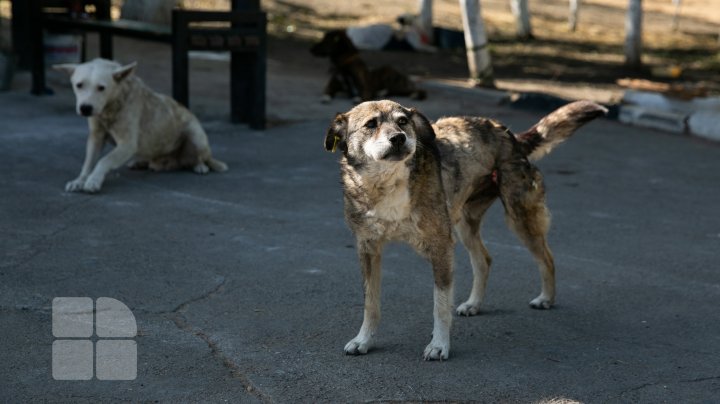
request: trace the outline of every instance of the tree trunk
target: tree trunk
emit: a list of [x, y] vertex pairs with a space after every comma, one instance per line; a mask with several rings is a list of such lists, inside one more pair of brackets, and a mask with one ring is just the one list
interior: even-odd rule
[[528, 0], [510, 0], [511, 9], [516, 21], [517, 37], [523, 40], [533, 39], [533, 36], [530, 21], [530, 16], [528, 6]]
[[170, 25], [171, 21], [173, 8], [180, 5], [181, 0], [124, 0], [121, 10], [121, 15], [123, 19], [127, 19], [140, 21], [159, 24]]
[[636, 69], [640, 68], [642, 64], [641, 60], [642, 44], [642, 0], [629, 0], [629, 5], [626, 17], [625, 30], [626, 28], [625, 49], [625, 62], [627, 66]]
[[481, 9], [479, 0], [459, 0], [461, 10], [466, 46], [466, 50], [470, 75], [470, 80], [477, 86], [494, 87], [493, 73], [487, 38], [481, 13]]
[[581, 0], [569, 0], [570, 7], [569, 18], [568, 22], [570, 31], [575, 32], [577, 27], [578, 16], [579, 10], [581, 4]]
[[430, 40], [430, 44], [434, 43], [433, 32], [433, 28], [432, 17], [433, 15], [432, 10], [433, 4], [433, 0], [418, 0], [420, 9], [419, 18], [420, 26], [424, 32]]

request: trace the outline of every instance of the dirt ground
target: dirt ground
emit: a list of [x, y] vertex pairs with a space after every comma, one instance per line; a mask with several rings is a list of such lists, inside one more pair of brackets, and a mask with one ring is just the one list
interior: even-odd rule
[[[568, 0], [529, 0], [535, 41], [522, 42], [515, 39], [515, 28], [508, 0], [482, 0], [483, 13], [490, 42], [497, 87], [507, 90], [544, 92], [571, 98], [592, 98], [599, 101], [612, 102], [621, 96], [622, 91], [615, 83], [618, 78], [635, 77], [664, 82], [700, 83], [715, 92], [720, 92], [720, 41], [720, 8], [715, 0], [683, 0], [677, 30], [672, 29], [673, 6], [671, 0], [644, 0], [644, 61], [646, 68], [639, 72], [626, 69], [623, 63], [624, 23], [627, 0], [587, 0], [582, 2], [577, 31], [570, 32], [567, 25]], [[303, 70], [306, 48], [329, 29], [378, 23], [393, 24], [396, 15], [417, 12], [418, 0], [396, 0], [391, 2], [316, 0], [262, 0], [262, 6], [269, 14], [269, 28], [273, 36], [271, 51], [286, 54], [289, 68]], [[366, 52], [366, 58], [371, 65], [393, 64], [421, 78], [444, 79], [460, 85], [465, 82], [467, 68], [464, 50], [439, 50], [435, 54], [407, 52]], [[461, 30], [460, 9], [457, 0], [434, 0], [434, 25], [450, 29]], [[228, 8], [228, 0], [185, 0], [185, 7]], [[669, 79], [668, 70], [671, 66], [681, 67], [682, 75], [676, 79]]]
[[[524, 92], [543, 92], [567, 98], [587, 98], [611, 104], [622, 96], [622, 88], [615, 84], [618, 78], [635, 77], [664, 82], [676, 82], [702, 85], [714, 93], [720, 93], [720, 8], [715, 0], [683, 0], [677, 31], [672, 30], [673, 6], [671, 0], [645, 0], [643, 71], [627, 70], [623, 63], [624, 22], [627, 0], [583, 0], [576, 32], [570, 32], [567, 26], [568, 0], [529, 0], [535, 40], [523, 42], [517, 40], [508, 0], [481, 0], [489, 38], [497, 87], [504, 90]], [[327, 29], [382, 23], [393, 24], [397, 15], [417, 12], [418, 0], [371, 1], [301, 0], [261, 0], [261, 6], [268, 14], [270, 37], [270, 58], [281, 62], [288, 75], [316, 74], [326, 66], [309, 57], [307, 50]], [[391, 64], [422, 80], [441, 80], [457, 85], [466, 85], [467, 69], [464, 49], [444, 49], [434, 53], [400, 51], [364, 52], [364, 57], [371, 66]], [[457, 0], [434, 0], [434, 25], [461, 31], [460, 9]], [[210, 9], [229, 9], [229, 0], [182, 0], [185, 8]], [[676, 79], [669, 78], [668, 69], [672, 66], [682, 68], [682, 75]], [[9, 2], [0, 0], [0, 15], [9, 16]], [[6, 19], [0, 28], [7, 31], [9, 25]], [[119, 6], [122, 0], [116, 0], [114, 5]]]

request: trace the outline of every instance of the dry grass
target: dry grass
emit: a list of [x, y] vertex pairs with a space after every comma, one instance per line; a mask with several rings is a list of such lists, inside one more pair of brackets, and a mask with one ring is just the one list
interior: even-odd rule
[[[623, 70], [624, 22], [627, 0], [584, 0], [580, 14], [577, 32], [570, 32], [567, 25], [568, 0], [530, 0], [533, 28], [537, 41], [519, 42], [514, 39], [515, 28], [508, 0], [480, 0], [494, 58], [501, 69], [515, 64], [519, 74], [532, 78], [559, 80], [582, 81], [582, 76], [587, 74], [589, 82], [613, 82], [610, 76], [632, 74]], [[644, 0], [644, 62], [658, 72], [671, 65], [681, 66], [685, 73], [683, 79], [691, 81], [717, 81], [720, 66], [718, 34], [720, 34], [720, 8], [715, 0], [683, 0], [678, 31], [671, 30], [674, 9], [670, 0]], [[396, 0], [388, 3], [371, 0], [347, 1], [325, 0], [262, 0], [262, 7], [269, 13], [269, 28], [274, 35], [299, 39], [317, 39], [328, 29], [377, 23], [392, 23], [398, 14], [417, 11], [418, 0]], [[434, 0], [434, 23], [438, 26], [461, 30], [460, 10], [457, 0]], [[221, 0], [184, 0], [187, 7], [229, 7], [229, 2]], [[640, 76], [652, 78], [649, 70]], [[610, 69], [610, 73], [602, 74], [605, 69]], [[586, 66], [583, 71], [576, 69], [581, 66]]]
[[[567, 25], [568, 0], [529, 0], [535, 41], [521, 42], [515, 40], [515, 29], [508, 0], [481, 0], [497, 77], [504, 80], [526, 80], [526, 84], [537, 80], [561, 83], [592, 83], [596, 85], [610, 85], [618, 78], [628, 75], [666, 81], [661, 72], [672, 64], [683, 68], [682, 80], [695, 82], [704, 81], [712, 88], [720, 89], [720, 65], [718, 33], [720, 35], [720, 8], [717, 0], [683, 0], [679, 30], [671, 30], [673, 6], [670, 0], [644, 0], [644, 62], [650, 69], [641, 73], [625, 71], [623, 66], [624, 18], [628, 0], [583, 0], [577, 32], [569, 32]], [[366, 0], [345, 1], [329, 0], [261, 0], [262, 8], [268, 12], [270, 33], [277, 39], [286, 40], [312, 41], [320, 37], [325, 30], [377, 23], [393, 23], [397, 14], [417, 12], [418, 0], [398, 0], [388, 1]], [[434, 25], [461, 30], [460, 10], [457, 0], [434, 0]], [[230, 0], [182, 0], [184, 8], [203, 9], [230, 9]], [[456, 75], [437, 69], [429, 69], [430, 75], [448, 78], [462, 78]], [[8, 17], [10, 3], [6, 0], [0, 0], [0, 16]], [[123, 0], [112, 0], [117, 14]], [[461, 52], [448, 56], [456, 61], [464, 58]], [[429, 55], [425, 59], [430, 65], [435, 55]], [[441, 53], [440, 58], [449, 58]]]

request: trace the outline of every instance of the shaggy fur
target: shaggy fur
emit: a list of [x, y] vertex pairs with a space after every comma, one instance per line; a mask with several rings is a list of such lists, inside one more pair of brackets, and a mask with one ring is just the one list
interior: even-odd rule
[[481, 238], [480, 229], [483, 215], [498, 197], [503, 204], [508, 224], [538, 260], [542, 283], [541, 294], [529, 302], [530, 306], [539, 309], [549, 309], [555, 300], [554, 262], [546, 240], [550, 219], [545, 203], [545, 192], [541, 172], [528, 160], [539, 158], [585, 123], [606, 113], [606, 109], [587, 100], [571, 103], [550, 114], [526, 132], [515, 136], [504, 126], [490, 119], [475, 117], [455, 117], [443, 118], [432, 124], [419, 112], [390, 101], [365, 102], [343, 114], [338, 114], [331, 124], [325, 139], [325, 150], [340, 149], [346, 220], [356, 237], [365, 291], [364, 319], [359, 334], [344, 346], [347, 354], [365, 354], [373, 345], [380, 317], [381, 251], [386, 242], [396, 240], [407, 242], [432, 264], [434, 277], [434, 321], [433, 336], [423, 355], [426, 360], [447, 359], [449, 354], [453, 298], [453, 230], [470, 254], [474, 277], [471, 296], [457, 308], [457, 314], [468, 316], [478, 314], [483, 297], [491, 260]]

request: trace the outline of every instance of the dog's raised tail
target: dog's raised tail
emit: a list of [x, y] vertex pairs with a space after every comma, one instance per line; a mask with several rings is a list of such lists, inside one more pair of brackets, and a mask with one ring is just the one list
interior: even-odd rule
[[543, 118], [531, 128], [525, 132], [516, 134], [516, 138], [521, 144], [524, 149], [526, 154], [531, 161], [538, 160], [553, 149], [557, 145], [565, 140], [572, 135], [575, 131], [586, 123], [596, 118], [607, 114], [608, 109], [596, 103], [585, 100], [570, 103], [554, 111]]
[[228, 168], [227, 164], [221, 161], [217, 160], [213, 158], [210, 158], [206, 163], [211, 170], [217, 172], [224, 172], [228, 170]]

